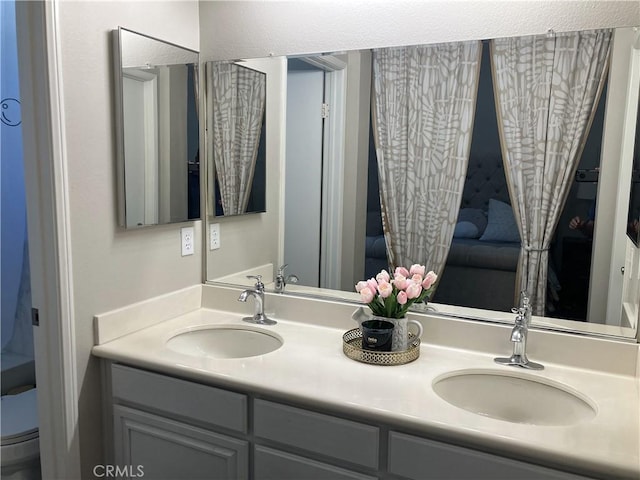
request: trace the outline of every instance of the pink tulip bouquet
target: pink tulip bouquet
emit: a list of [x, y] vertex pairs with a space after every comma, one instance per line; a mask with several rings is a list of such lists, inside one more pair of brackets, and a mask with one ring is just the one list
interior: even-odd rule
[[425, 266], [415, 264], [408, 270], [403, 267], [397, 267], [394, 272], [393, 279], [386, 270], [382, 270], [375, 278], [358, 282], [355, 287], [356, 291], [360, 294], [361, 300], [368, 305], [374, 315], [389, 318], [403, 318], [413, 303], [422, 301], [433, 291], [437, 276], [433, 271], [425, 272]]

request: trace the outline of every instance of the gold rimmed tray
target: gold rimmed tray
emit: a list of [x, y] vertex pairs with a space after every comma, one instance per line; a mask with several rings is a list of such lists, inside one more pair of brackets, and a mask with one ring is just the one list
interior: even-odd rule
[[420, 339], [409, 333], [409, 346], [407, 350], [390, 352], [371, 351], [362, 349], [362, 331], [358, 328], [354, 328], [344, 333], [343, 338], [343, 351], [346, 356], [354, 360], [364, 363], [376, 365], [400, 365], [412, 362], [418, 358], [420, 353]]

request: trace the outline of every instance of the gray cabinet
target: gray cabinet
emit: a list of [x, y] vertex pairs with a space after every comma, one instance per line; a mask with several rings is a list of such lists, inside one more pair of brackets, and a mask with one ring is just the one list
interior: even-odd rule
[[121, 365], [115, 363], [110, 369], [111, 412], [113, 427], [113, 460], [120, 477], [133, 478], [140, 477], [156, 480], [215, 479], [224, 480], [249, 479], [249, 441], [245, 438], [247, 433], [248, 399], [246, 395]]
[[248, 478], [248, 442], [233, 438], [145, 412], [116, 405], [114, 409], [114, 423], [115, 457], [116, 465], [129, 470], [126, 476], [156, 479], [174, 479], [178, 480], [215, 479], [223, 480]]
[[[254, 472], [255, 480], [328, 480], [345, 480], [349, 479], [370, 480], [378, 477], [351, 470], [358, 469], [371, 473], [379, 471], [379, 445], [380, 431], [379, 427], [262, 399], [256, 399], [254, 403], [253, 416], [253, 427], [256, 444], [254, 458]], [[259, 444], [269, 443], [270, 447]]]
[[282, 451], [258, 445], [255, 449], [254, 456], [254, 480], [329, 480], [375, 480], [377, 477], [362, 474], [327, 463], [296, 455]]
[[247, 411], [248, 399], [246, 395], [142, 370], [114, 363], [111, 369], [111, 394], [115, 402], [141, 407], [146, 410], [169, 414], [173, 418], [180, 419], [186, 422], [243, 433], [247, 433]]
[[517, 479], [577, 480], [583, 477], [524, 462], [408, 434], [380, 421], [355, 419], [307, 408], [301, 405], [287, 405], [279, 401], [201, 384], [114, 363], [106, 370], [111, 407], [107, 411], [114, 429], [107, 434], [113, 438], [113, 462], [121, 469], [119, 477], [155, 479], [296, 480], [339, 480], [410, 479], [414, 480]]
[[528, 480], [576, 480], [582, 477], [490, 454], [392, 431], [389, 435], [388, 471], [403, 478], [418, 480], [436, 479], [441, 480], [502, 480]]
[[372, 469], [378, 469], [379, 447], [379, 428], [374, 426], [307, 410], [260, 399], [256, 399], [254, 403], [254, 434], [258, 440], [265, 439], [280, 443], [284, 448], [291, 447], [305, 451], [312, 455], [318, 455]]

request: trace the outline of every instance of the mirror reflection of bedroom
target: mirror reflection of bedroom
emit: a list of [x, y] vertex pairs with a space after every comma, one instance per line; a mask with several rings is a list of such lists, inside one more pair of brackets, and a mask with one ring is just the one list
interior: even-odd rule
[[[469, 158], [466, 177], [452, 242], [435, 296], [431, 300], [437, 303], [504, 311], [513, 307], [516, 296], [516, 271], [521, 248], [520, 234], [511, 204], [503, 163], [491, 66], [490, 43], [485, 41], [482, 46], [478, 88]], [[585, 142], [565, 203], [549, 245], [546, 301], [541, 315], [581, 321], [587, 321], [594, 224], [606, 95], [606, 78], [600, 94], [594, 101], [595, 112], [584, 136]], [[366, 254], [364, 278], [371, 278], [388, 265], [379, 191], [379, 176], [373, 126], [370, 133], [367, 210]]]

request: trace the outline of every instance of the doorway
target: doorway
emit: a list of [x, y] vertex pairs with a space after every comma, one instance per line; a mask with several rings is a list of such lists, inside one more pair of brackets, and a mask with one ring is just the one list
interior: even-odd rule
[[306, 286], [336, 289], [340, 288], [342, 229], [343, 168], [344, 160], [345, 70], [346, 62], [336, 56], [315, 56], [289, 59], [287, 77], [287, 141], [286, 145], [284, 263], [288, 265], [288, 271], [298, 277], [299, 283]]
[[22, 142], [22, 127], [15, 12], [15, 2], [1, 2], [1, 24], [2, 36], [0, 40], [2, 70], [3, 74], [0, 93], [1, 169], [1, 218], [2, 312], [2, 351], [5, 352], [11, 342], [14, 349], [22, 351], [28, 356], [33, 357], [33, 339], [30, 327], [30, 318], [26, 319], [29, 327], [25, 333], [21, 332], [20, 321], [16, 326], [16, 317], [17, 311], [22, 303], [28, 304], [28, 315], [30, 315], [30, 289], [20, 289], [22, 277], [29, 278], [26, 199]]
[[18, 61], [16, 6], [14, 1], [0, 2], [0, 58], [2, 77], [0, 88], [0, 163], [1, 197], [0, 208], [1, 256], [0, 260], [2, 292], [1, 299], [1, 361], [3, 418], [11, 419], [6, 430], [3, 424], [2, 475], [26, 475], [40, 478], [40, 467], [38, 447], [36, 375], [32, 321], [31, 278], [27, 229], [27, 213], [23, 143], [21, 97]]

